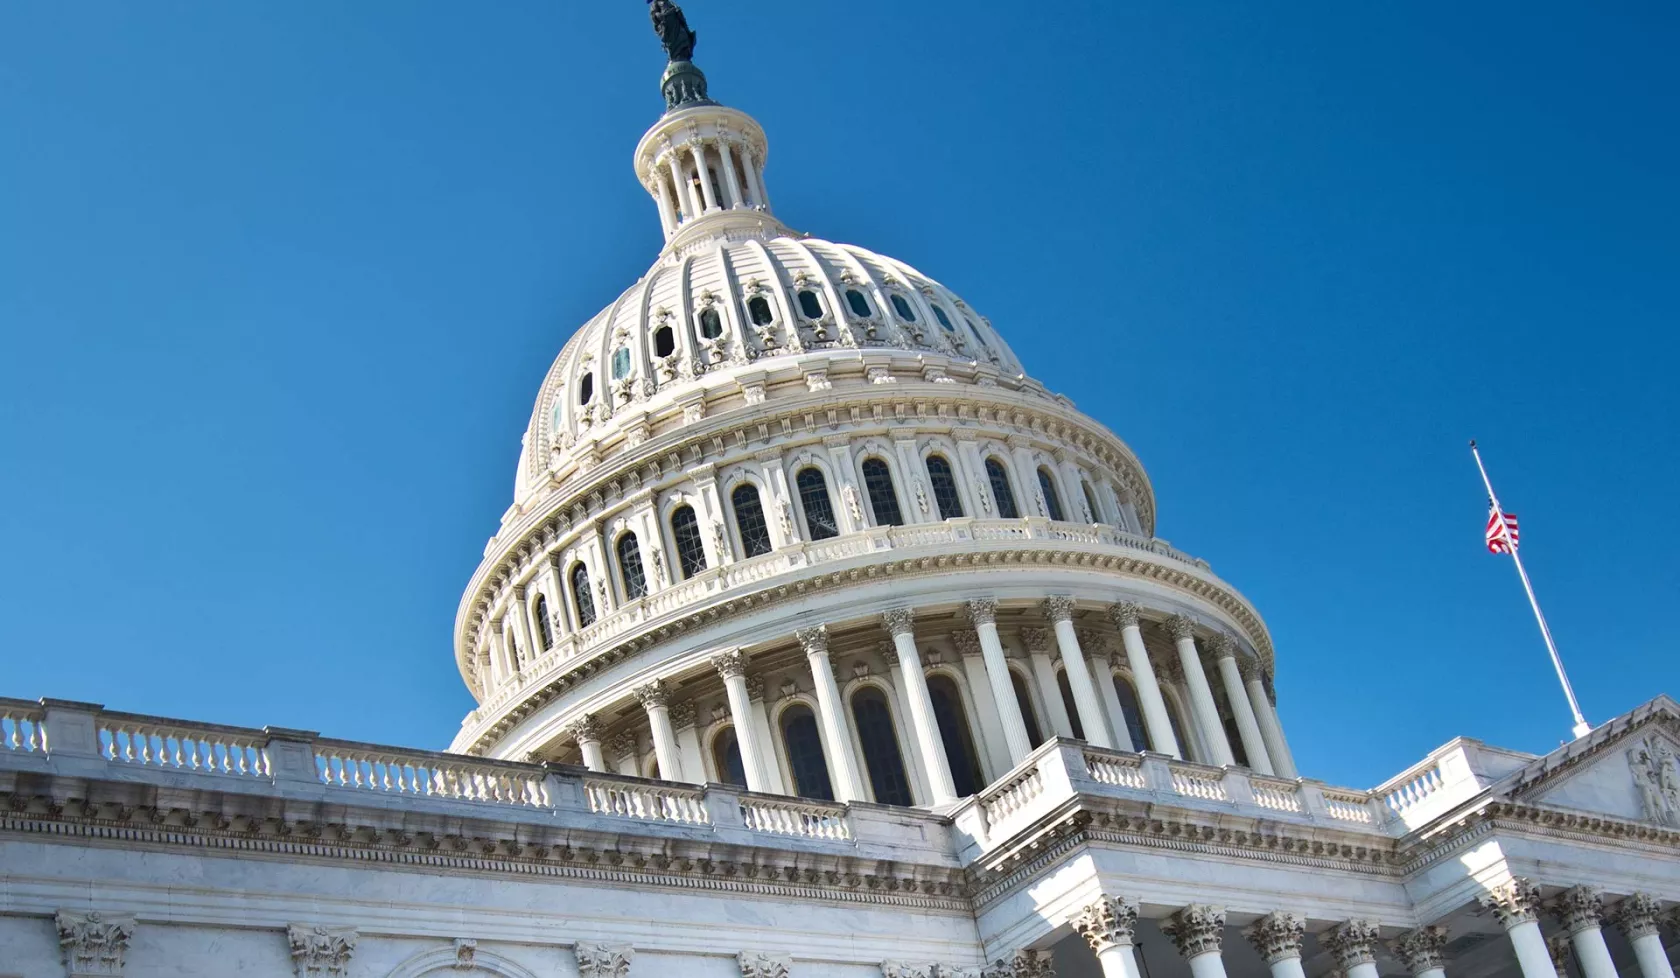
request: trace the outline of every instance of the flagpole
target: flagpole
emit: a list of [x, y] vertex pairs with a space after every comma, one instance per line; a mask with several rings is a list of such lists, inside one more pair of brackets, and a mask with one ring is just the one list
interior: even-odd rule
[[1573, 734], [1577, 739], [1586, 736], [1593, 728], [1585, 720], [1565, 670], [1548, 625], [1539, 606], [1529, 578], [1523, 565], [1516, 545], [1504, 523], [1504, 510], [1499, 504], [1475, 442], [1472, 438], [1470, 446], [1496, 515], [1500, 522], [1500, 531], [1506, 538], [1508, 552], [1512, 557], [1547, 647], [1558, 678], [1568, 701], [1574, 720]]

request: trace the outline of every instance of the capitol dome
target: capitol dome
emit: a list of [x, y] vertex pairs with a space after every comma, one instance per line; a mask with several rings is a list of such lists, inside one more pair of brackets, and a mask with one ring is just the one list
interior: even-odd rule
[[514, 499], [465, 593], [456, 622], [456, 663], [477, 701], [452, 749], [504, 759], [553, 761], [673, 781], [735, 783], [752, 790], [832, 800], [940, 807], [1000, 777], [1050, 736], [1295, 776], [1272, 700], [1272, 643], [1256, 610], [1207, 566], [1156, 536], [1155, 498], [1141, 463], [1117, 435], [1032, 379], [996, 327], [944, 284], [891, 257], [793, 232], [774, 215], [765, 181], [766, 137], [750, 115], [710, 100], [698, 68], [674, 61], [661, 84], [668, 109], [637, 144], [633, 170], [654, 201], [666, 241], [651, 269], [567, 341], [540, 386], [518, 464]]

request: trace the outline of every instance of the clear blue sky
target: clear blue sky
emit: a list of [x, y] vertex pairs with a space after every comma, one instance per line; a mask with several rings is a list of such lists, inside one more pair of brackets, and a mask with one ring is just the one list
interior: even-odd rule
[[[1209, 561], [1258, 605], [1276, 637], [1282, 715], [1305, 774], [1371, 785], [1458, 733], [1539, 752], [1568, 734], [1568, 717], [1510, 562], [1481, 549], [1485, 502], [1465, 441], [1480, 438], [1507, 506], [1522, 516], [1527, 558], [1590, 719], [1601, 721], [1663, 691], [1676, 692], [1677, 390], [1680, 32], [1673, 3], [935, 3], [688, 0], [713, 94], [758, 116], [771, 136], [769, 184], [779, 214], [798, 228], [900, 257], [954, 287], [1003, 330], [1034, 374], [1126, 438], [1153, 476], [1163, 537]], [[540, 378], [570, 332], [646, 269], [660, 244], [657, 214], [630, 172], [632, 146], [658, 113], [662, 58], [640, 0], [75, 3], [0, 2], [0, 577], [0, 695], [76, 697], [130, 710], [419, 746], [445, 745], [471, 703], [451, 664], [450, 630], [460, 593], [510, 497], [517, 446]]]

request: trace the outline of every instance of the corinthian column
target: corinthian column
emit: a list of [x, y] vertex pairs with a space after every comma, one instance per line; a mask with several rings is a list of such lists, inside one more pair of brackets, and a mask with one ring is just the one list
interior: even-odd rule
[[678, 750], [668, 705], [669, 692], [665, 683], [658, 679], [632, 690], [643, 706], [649, 719], [660, 778], [669, 781], [682, 781]]
[[1346, 978], [1378, 978], [1374, 954], [1379, 937], [1379, 926], [1376, 921], [1365, 919], [1352, 919], [1342, 923], [1325, 936], [1322, 942], [1333, 955]]
[[1595, 887], [1577, 886], [1559, 895], [1548, 907], [1571, 938], [1585, 978], [1619, 978], [1602, 934], [1603, 892]]
[[1074, 602], [1070, 596], [1052, 596], [1043, 603], [1044, 614], [1052, 623], [1066, 674], [1069, 680], [1075, 703], [1087, 741], [1099, 747], [1111, 749], [1115, 746], [1102, 707], [1072, 621]]
[[1674, 973], [1666, 954], [1660, 935], [1659, 919], [1662, 912], [1660, 903], [1651, 895], [1644, 893], [1634, 893], [1622, 900], [1615, 909], [1612, 919], [1633, 948], [1643, 978], [1674, 978]]
[[1225, 634], [1214, 636], [1212, 644], [1215, 661], [1237, 724], [1239, 735], [1251, 768], [1261, 774], [1272, 775], [1275, 770], [1239, 671], [1237, 660], [1238, 648], [1235, 638]]
[[752, 720], [749, 695], [745, 678], [746, 656], [739, 648], [719, 652], [710, 660], [724, 681], [734, 730], [741, 755], [749, 790], [767, 793], [771, 788], [766, 779], [763, 755]]
[[1245, 936], [1270, 969], [1271, 978], [1305, 978], [1301, 960], [1301, 953], [1304, 934], [1304, 919], [1297, 913], [1277, 911], [1259, 919], [1245, 930]]
[[1108, 613], [1110, 619], [1120, 631], [1127, 661], [1137, 692], [1149, 743], [1137, 747], [1182, 758], [1182, 753], [1174, 735], [1157, 679], [1141, 635], [1139, 608], [1135, 603], [1125, 602], [1110, 606]]
[[1259, 663], [1251, 659], [1244, 659], [1237, 663], [1247, 692], [1251, 710], [1258, 723], [1261, 735], [1276, 775], [1292, 779], [1298, 776], [1276, 715], [1266, 690]]
[[1218, 766], [1233, 765], [1234, 761], [1224, 729], [1219, 719], [1216, 704], [1200, 661], [1193, 634], [1194, 622], [1186, 616], [1176, 614], [1166, 621], [1174, 638], [1181, 667], [1189, 687], [1192, 710], [1197, 724], [1212, 756], [1212, 763]]
[[1026, 730], [995, 623], [996, 600], [982, 598], [970, 600], [967, 604], [967, 614], [979, 637], [983, 659], [1002, 723], [1011, 765], [1019, 763], [1032, 749]]
[[579, 747], [585, 767], [591, 771], [604, 773], [607, 769], [602, 751], [600, 726], [593, 714], [586, 714], [564, 729], [571, 735]]
[[1193, 978], [1227, 978], [1221, 955], [1223, 931], [1225, 923], [1225, 909], [1217, 906], [1192, 904], [1174, 913], [1161, 924], [1161, 929], [1188, 962]]
[[1098, 960], [1105, 978], [1139, 978], [1139, 971], [1134, 954], [1134, 930], [1138, 915], [1138, 907], [1134, 902], [1105, 895], [1083, 909], [1080, 915], [1071, 922], [1075, 930], [1083, 936]]
[[1389, 944], [1390, 949], [1405, 966], [1413, 978], [1445, 978], [1444, 967], [1444, 950], [1449, 934], [1445, 927], [1432, 925], [1419, 928], [1402, 935]]
[[957, 794], [932, 705], [927, 683], [914, 638], [914, 614], [908, 609], [893, 609], [884, 613], [883, 621], [892, 637], [898, 660], [917, 748], [928, 777], [935, 804], [944, 804], [956, 800]]
[[1508, 934], [1524, 978], [1557, 978], [1548, 947], [1538, 924], [1541, 899], [1538, 887], [1526, 878], [1514, 877], [1509, 882], [1494, 888], [1478, 899], [1482, 905], [1493, 912]]
[[828, 763], [838, 801], [867, 801], [856, 762], [849, 726], [830, 660], [825, 626], [819, 625], [796, 632], [796, 638], [804, 649], [812, 674], [821, 717], [830, 750]]

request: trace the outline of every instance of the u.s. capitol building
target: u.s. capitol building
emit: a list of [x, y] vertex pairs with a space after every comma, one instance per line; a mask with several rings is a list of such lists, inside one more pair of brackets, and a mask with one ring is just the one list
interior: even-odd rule
[[1227, 978], [1674, 978], [1668, 957], [1680, 895], [1680, 706], [1663, 696], [1542, 758], [1458, 738], [1372, 791], [1328, 786], [1298, 772], [1274, 703], [1277, 655], [1258, 610], [1207, 565], [1157, 537], [1155, 498], [1143, 466], [1120, 438], [1030, 377], [996, 325], [944, 285], [894, 258], [792, 232], [771, 209], [765, 133], [749, 115], [710, 100], [679, 10], [660, 0], [651, 9], [672, 60], [661, 83], [668, 109], [635, 147], [635, 174], [651, 195], [667, 241], [652, 268], [564, 345], [537, 394], [507, 511], [463, 597], [454, 632], [456, 667], [478, 702], [448, 753], [344, 742], [301, 730], [224, 728], [47, 699], [0, 701], [0, 976], [415, 978], [422, 976], [768, 978]]

